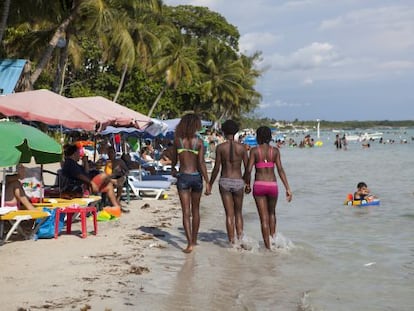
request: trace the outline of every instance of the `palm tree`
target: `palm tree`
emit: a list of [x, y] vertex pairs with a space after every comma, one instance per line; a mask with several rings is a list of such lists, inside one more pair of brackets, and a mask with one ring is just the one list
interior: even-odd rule
[[[104, 48], [110, 46], [110, 39], [120, 35], [126, 38], [125, 33], [127, 32], [125, 24], [130, 20], [127, 18], [132, 9], [141, 8], [149, 8], [158, 7], [162, 4], [160, 0], [68, 0], [55, 1], [51, 2], [38, 0], [35, 9], [36, 15], [29, 11], [26, 2], [17, 0], [17, 7], [22, 11], [20, 18], [20, 26], [25, 24], [24, 21], [31, 20], [38, 20], [36, 29], [40, 29], [44, 34], [46, 29], [44, 21], [48, 21], [47, 26], [49, 31], [52, 29], [51, 39], [48, 39], [47, 47], [42, 54], [36, 68], [33, 73], [30, 80], [32, 85], [36, 82], [42, 72], [51, 59], [52, 54], [60, 40], [68, 35], [68, 30], [70, 26], [78, 34], [84, 34], [97, 39]], [[129, 50], [133, 43], [130, 38], [126, 41], [122, 41], [121, 47], [123, 51], [120, 58], [132, 58]], [[134, 56], [129, 62], [129, 64], [133, 63]], [[43, 22], [43, 27], [37, 27]], [[130, 44], [126, 43], [129, 39]]]
[[116, 101], [124, 84], [124, 80], [128, 71], [137, 66], [145, 71], [151, 66], [153, 56], [161, 47], [161, 42], [154, 30], [157, 26], [150, 22], [146, 22], [147, 19], [151, 17], [152, 13], [141, 18], [143, 21], [134, 22], [129, 24], [127, 31], [115, 37], [112, 43], [113, 46], [119, 46], [120, 48], [115, 50], [116, 58], [116, 64], [122, 67], [122, 75], [114, 100]]
[[7, 20], [9, 15], [10, 5], [11, 0], [5, 0], [4, 2], [2, 16], [1, 15], [0, 28], [0, 47], [2, 41], [3, 35], [7, 25]]
[[197, 77], [199, 69], [197, 63], [196, 47], [190, 43], [186, 43], [185, 36], [180, 33], [176, 28], [170, 35], [163, 38], [164, 40], [162, 54], [159, 59], [157, 59], [156, 65], [151, 68], [150, 72], [154, 73], [156, 77], [165, 76], [165, 82], [162, 89], [156, 98], [149, 111], [147, 116], [151, 116], [157, 104], [168, 87], [177, 88], [180, 83], [184, 83], [191, 84], [196, 76]]
[[202, 90], [207, 100], [211, 102], [215, 111], [219, 121], [226, 115], [230, 107], [234, 105], [238, 105], [240, 96], [243, 90], [241, 83], [244, 74], [242, 64], [233, 51], [222, 45], [215, 42], [211, 41], [207, 43], [205, 50], [207, 52], [201, 66], [203, 74], [204, 80], [202, 84]]

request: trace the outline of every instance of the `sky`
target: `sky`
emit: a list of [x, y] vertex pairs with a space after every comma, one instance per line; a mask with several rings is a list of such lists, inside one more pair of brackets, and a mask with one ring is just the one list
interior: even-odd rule
[[174, 6], [187, 4], [206, 7], [220, 14], [230, 23], [238, 28], [241, 36], [239, 42], [241, 52], [250, 56], [256, 51], [262, 51], [262, 61], [256, 65], [265, 71], [255, 87], [262, 95], [260, 107], [253, 113], [259, 117], [269, 117], [278, 120], [323, 120], [336, 121], [359, 120], [414, 120], [414, 0], [217, 0], [164, 0], [165, 4]]

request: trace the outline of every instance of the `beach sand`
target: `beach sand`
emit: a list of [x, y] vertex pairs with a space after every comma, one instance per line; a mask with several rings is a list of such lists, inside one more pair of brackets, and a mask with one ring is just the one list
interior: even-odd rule
[[[15, 234], [11, 240], [0, 247], [1, 265], [1, 283], [0, 288], [1, 310], [152, 310], [151, 305], [140, 305], [137, 296], [147, 290], [140, 279], [151, 274], [153, 267], [159, 263], [149, 258], [155, 258], [168, 246], [168, 231], [183, 238], [181, 247], [185, 247], [185, 237], [178, 231], [181, 226], [181, 211], [176, 187], [172, 186], [168, 193], [168, 198], [161, 200], [131, 200], [129, 206], [130, 212], [122, 215], [119, 219], [106, 222], [98, 222], [98, 235], [93, 235], [93, 220], [87, 220], [88, 237], [83, 240], [80, 236], [80, 222], [73, 223], [72, 234], [67, 235], [64, 228], [61, 235], [56, 239], [22, 240]], [[178, 248], [177, 252], [181, 253], [185, 256]]]

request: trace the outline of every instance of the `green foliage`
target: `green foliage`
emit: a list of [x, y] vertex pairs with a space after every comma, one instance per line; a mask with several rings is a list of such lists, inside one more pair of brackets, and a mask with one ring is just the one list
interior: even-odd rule
[[172, 7], [166, 6], [163, 10], [163, 15], [166, 20], [172, 23], [183, 33], [192, 37], [198, 38], [201, 42], [205, 40], [214, 38], [219, 42], [232, 47], [233, 49], [238, 50], [238, 42], [240, 35], [236, 27], [228, 23], [224, 17], [217, 13], [209, 10], [208, 8], [189, 5], [179, 5], [181, 6]]
[[120, 92], [117, 102], [145, 114], [149, 112], [158, 95], [165, 90], [154, 109], [153, 117], [173, 118], [188, 110], [199, 112], [206, 119], [219, 120], [224, 117], [240, 118], [242, 114], [253, 111], [261, 96], [255, 89], [256, 80], [262, 73], [253, 67], [258, 59], [257, 55], [249, 56], [238, 53], [239, 32], [236, 27], [228, 23], [223, 16], [206, 8], [187, 5], [174, 7], [162, 6], [162, 13], [157, 6], [163, 2], [157, 0], [137, 1], [104, 0], [98, 1], [36, 1], [36, 7], [31, 1], [15, 0], [13, 4], [10, 21], [3, 44], [5, 57], [24, 58], [31, 60], [34, 69], [40, 62], [50, 42], [65, 21], [71, 18], [65, 31], [66, 47], [61, 49], [54, 48], [49, 61], [33, 87], [52, 89], [60, 84], [58, 78], [63, 77], [63, 96], [74, 97], [99, 95], [112, 100]]

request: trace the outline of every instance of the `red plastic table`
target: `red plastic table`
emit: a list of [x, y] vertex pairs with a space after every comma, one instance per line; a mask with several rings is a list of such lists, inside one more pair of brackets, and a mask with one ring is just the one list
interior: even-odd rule
[[77, 206], [68, 206], [70, 207], [57, 208], [56, 214], [55, 225], [55, 231], [54, 238], [56, 239], [59, 234], [59, 221], [61, 213], [67, 214], [66, 227], [66, 233], [71, 235], [71, 229], [73, 216], [75, 213], [79, 213], [81, 217], [81, 227], [82, 231], [81, 235], [82, 239], [87, 237], [87, 229], [86, 222], [87, 216], [86, 218], [87, 213], [92, 213], [93, 217], [94, 227], [94, 234], [97, 235], [97, 211], [96, 207], [92, 206], [85, 207]]

